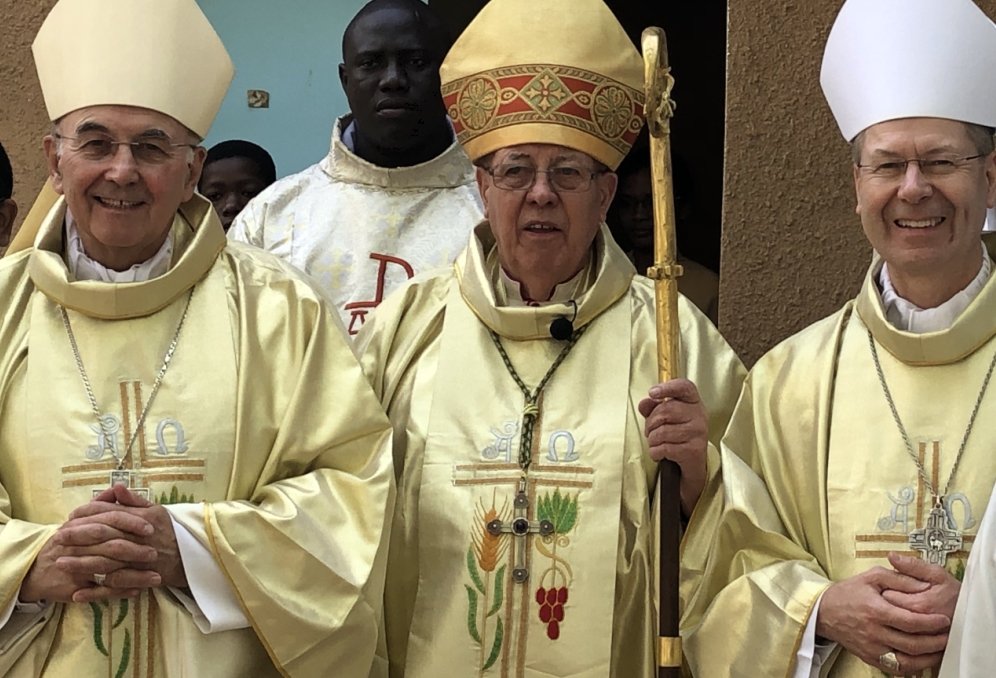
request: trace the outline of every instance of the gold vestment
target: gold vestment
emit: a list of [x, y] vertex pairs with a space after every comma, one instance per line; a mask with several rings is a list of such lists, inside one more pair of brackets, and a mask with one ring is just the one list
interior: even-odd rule
[[[0, 260], [0, 520], [0, 608], [8, 608], [39, 551], [72, 509], [90, 501], [93, 490], [107, 488], [114, 463], [88, 401], [58, 307], [65, 305], [100, 409], [114, 437], [111, 443], [157, 503], [183, 505], [178, 519], [216, 559], [252, 627], [205, 635], [196, 628], [190, 614], [167, 588], [154, 589], [131, 601], [51, 605], [30, 625], [8, 623], [0, 632], [0, 673], [6, 676], [106, 676], [271, 676], [366, 676], [375, 648], [382, 592], [387, 520], [393, 501], [388, 425], [332, 312], [306, 279], [267, 253], [227, 242], [209, 202], [197, 196], [182, 206], [173, 223], [174, 253], [169, 272], [143, 283], [72, 282], [63, 260], [64, 202], [61, 198], [43, 223], [34, 248]], [[175, 353], [132, 451], [124, 454], [188, 296], [191, 304]]]
[[[948, 330], [918, 335], [897, 330], [886, 320], [876, 282], [881, 263], [874, 263], [857, 298], [835, 314], [816, 323], [777, 346], [759, 361], [748, 378], [722, 445], [723, 494], [703, 495], [701, 502], [724, 506], [706, 572], [685, 621], [687, 658], [698, 676], [791, 676], [806, 624], [819, 596], [829, 584], [879, 566], [890, 567], [885, 557], [892, 551], [918, 555], [908, 546], [908, 533], [923, 527], [933, 503], [894, 421], [873, 362], [868, 337], [869, 328], [876, 341], [884, 375], [913, 446], [936, 488], [943, 492], [996, 348], [996, 278], [991, 276], [982, 291]], [[996, 406], [996, 389], [991, 385], [981, 402], [979, 415], [945, 500], [954, 521], [964, 535], [964, 548], [948, 557], [947, 569], [960, 578], [981, 517], [985, 514], [996, 471], [996, 430], [987, 419]], [[882, 671], [839, 649], [821, 673], [834, 678], [881, 677]]]
[[[515, 369], [529, 388], [534, 389], [564, 346], [548, 333], [553, 318], [575, 315], [568, 303], [529, 308], [497, 305], [498, 266], [494, 238], [485, 221], [452, 267], [416, 278], [385, 302], [357, 338], [364, 366], [395, 427], [395, 467], [400, 489], [392, 536], [385, 607], [386, 646], [391, 676], [649, 676], [653, 673], [656, 620], [655, 522], [649, 510], [656, 466], [647, 455], [643, 418], [635, 407], [657, 380], [655, 321], [652, 282], [637, 275], [604, 226], [595, 241], [587, 288], [579, 290], [574, 326], [587, 328], [543, 390], [524, 490], [530, 506], [517, 510], [513, 503], [522, 479], [517, 453], [524, 400], [488, 333], [497, 333]], [[724, 429], [744, 375], [743, 366], [710, 322], [682, 297], [680, 302], [683, 373], [696, 383], [710, 413], [711, 440], [716, 441]], [[518, 515], [551, 522], [552, 533], [522, 537], [488, 532], [489, 521], [508, 523]], [[693, 585], [705, 553], [685, 550], [686, 589]], [[521, 560], [529, 574], [525, 584], [514, 581], [513, 570]], [[709, 474], [717, 476], [718, 452], [710, 445]], [[690, 530], [706, 524], [709, 517], [695, 510]]]

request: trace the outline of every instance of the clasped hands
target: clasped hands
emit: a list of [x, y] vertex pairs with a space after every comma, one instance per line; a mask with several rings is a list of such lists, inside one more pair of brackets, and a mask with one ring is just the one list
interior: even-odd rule
[[[83, 603], [108, 599], [136, 597], [142, 590], [163, 586], [186, 588], [187, 584], [170, 516], [166, 509], [135, 494], [122, 485], [115, 485], [99, 494], [92, 501], [73, 510], [66, 521], [42, 548], [22, 584], [20, 598], [22, 602], [46, 601]], [[94, 575], [106, 575], [100, 584], [95, 583]]]
[[[839, 643], [870, 665], [897, 675], [911, 675], [940, 665], [943, 655], [961, 584], [941, 566], [930, 564], [918, 558], [891, 553], [888, 558], [894, 570], [876, 567], [858, 575], [832, 584], [825, 592], [819, 606], [817, 621], [817, 636]], [[900, 668], [892, 670], [882, 664], [881, 657], [887, 653], [894, 653]]]
[[652, 386], [648, 396], [638, 404], [638, 411], [646, 419], [645, 430], [650, 456], [654, 461], [669, 460], [675, 462], [681, 469], [680, 489], [682, 510], [686, 516], [690, 516], [704, 488], [707, 474], [708, 419], [706, 409], [694, 383], [686, 379], [674, 379]]

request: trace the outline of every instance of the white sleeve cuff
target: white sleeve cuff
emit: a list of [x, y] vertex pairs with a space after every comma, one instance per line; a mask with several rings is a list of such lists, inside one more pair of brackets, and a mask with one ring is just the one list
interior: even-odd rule
[[796, 667], [792, 678], [819, 678], [820, 670], [835, 648], [837, 644], [833, 642], [821, 643], [816, 643], [816, 626], [819, 609], [823, 595], [822, 593], [813, 608], [806, 626], [797, 656]]
[[32, 603], [20, 603], [20, 588], [13, 601], [4, 610], [0, 611], [0, 653], [6, 652], [10, 644], [22, 636], [26, 630], [46, 617], [50, 612], [52, 605], [43, 601]]
[[[190, 593], [173, 587], [168, 588], [190, 613], [196, 626], [202, 633], [207, 634], [250, 627], [249, 621], [242, 610], [234, 591], [209, 550], [198, 541], [188, 529], [174, 519], [171, 512], [171, 520]], [[170, 511], [171, 506], [167, 505], [166, 510]]]

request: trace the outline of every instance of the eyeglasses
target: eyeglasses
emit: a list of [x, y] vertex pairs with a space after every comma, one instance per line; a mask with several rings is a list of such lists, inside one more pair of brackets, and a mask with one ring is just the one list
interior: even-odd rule
[[85, 133], [76, 138], [55, 133], [53, 137], [70, 143], [69, 148], [87, 161], [98, 162], [107, 160], [116, 154], [118, 146], [124, 145], [130, 147], [132, 155], [138, 164], [153, 166], [163, 164], [175, 157], [177, 148], [196, 148], [197, 144], [174, 143], [167, 137], [147, 137], [134, 141], [118, 141], [99, 133]]
[[941, 156], [930, 158], [914, 158], [898, 160], [891, 160], [869, 164], [855, 164], [859, 169], [872, 177], [886, 179], [897, 179], [905, 176], [910, 162], [917, 164], [921, 173], [927, 178], [936, 178], [951, 175], [970, 161], [985, 157], [989, 154], [978, 154], [964, 157]]
[[529, 165], [500, 165], [486, 170], [492, 176], [495, 186], [501, 189], [512, 191], [527, 190], [533, 186], [538, 174], [546, 174], [550, 183], [557, 192], [580, 192], [588, 190], [594, 177], [605, 172], [600, 170], [595, 171], [571, 166], [560, 166], [541, 171]]

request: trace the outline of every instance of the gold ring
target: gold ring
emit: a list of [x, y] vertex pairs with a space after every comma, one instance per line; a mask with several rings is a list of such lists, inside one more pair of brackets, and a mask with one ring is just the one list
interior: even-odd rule
[[107, 575], [102, 573], [95, 573], [92, 577], [92, 581], [98, 586], [103, 586], [106, 580]]
[[879, 656], [878, 660], [881, 666], [886, 669], [896, 673], [900, 673], [900, 663], [894, 651], [889, 651]]

